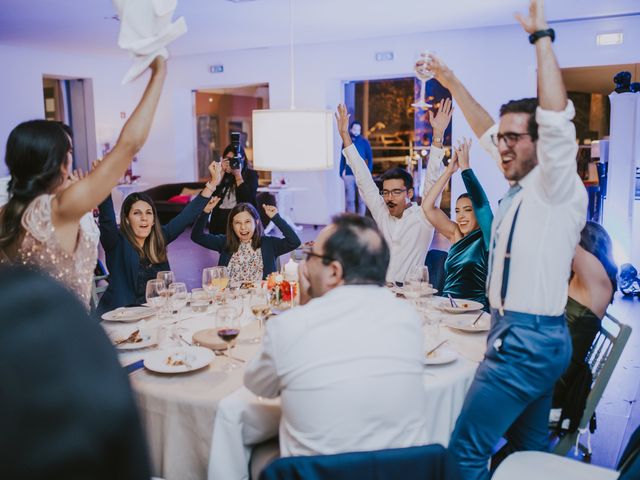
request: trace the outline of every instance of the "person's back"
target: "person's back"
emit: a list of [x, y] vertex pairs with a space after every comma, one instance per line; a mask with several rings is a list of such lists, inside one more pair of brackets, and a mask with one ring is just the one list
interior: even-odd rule
[[277, 347], [276, 364], [280, 373], [283, 417], [280, 429], [280, 446], [282, 456], [338, 453], [420, 445], [426, 440], [422, 357], [423, 353], [421, 325], [417, 313], [405, 302], [396, 298], [386, 288], [370, 285], [347, 285], [335, 289], [305, 306], [271, 321], [270, 339]]

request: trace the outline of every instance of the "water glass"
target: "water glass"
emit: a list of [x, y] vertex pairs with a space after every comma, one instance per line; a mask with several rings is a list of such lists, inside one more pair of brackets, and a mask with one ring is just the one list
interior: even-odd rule
[[191, 292], [191, 301], [190, 303], [192, 311], [197, 312], [205, 312], [209, 305], [211, 296], [209, 292], [204, 289], [200, 288], [194, 288]]
[[176, 282], [171, 284], [168, 289], [169, 295], [169, 302], [171, 311], [179, 313], [180, 310], [186, 306], [188, 297], [188, 293], [187, 288], [185, 283], [180, 282]]
[[166, 303], [166, 286], [162, 280], [153, 279], [148, 281], [146, 285], [145, 296], [148, 304], [158, 312], [163, 308]]

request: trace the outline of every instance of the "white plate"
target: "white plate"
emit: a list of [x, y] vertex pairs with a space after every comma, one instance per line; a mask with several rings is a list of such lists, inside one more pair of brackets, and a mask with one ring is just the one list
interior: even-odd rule
[[481, 310], [484, 306], [479, 302], [463, 299], [454, 299], [455, 303], [459, 306], [455, 307], [452, 307], [449, 299], [443, 299], [437, 304], [437, 308], [445, 312], [454, 314], [471, 312]]
[[114, 346], [119, 350], [128, 350], [139, 349], [149, 347], [157, 344], [157, 336], [154, 331], [144, 330], [140, 330], [138, 335], [142, 340], [142, 341], [134, 343], [129, 342], [117, 344], [118, 341], [123, 340], [129, 337], [133, 332], [132, 330], [128, 330], [127, 334], [125, 336], [124, 334], [112, 335], [113, 339]]
[[457, 352], [445, 346], [441, 346], [443, 347], [438, 348], [431, 357], [427, 357], [425, 351], [424, 365], [438, 365], [450, 363], [456, 360], [460, 356]]
[[[421, 289], [420, 294], [418, 298], [428, 297], [434, 295], [438, 290], [434, 288], [430, 287]], [[396, 294], [406, 298], [410, 298], [410, 296], [405, 295], [405, 290], [401, 287], [395, 286], [391, 286], [393, 287], [388, 287], [392, 292]]]
[[491, 316], [485, 312], [483, 312], [481, 317], [474, 326], [473, 323], [477, 317], [477, 314], [445, 318], [443, 323], [449, 327], [467, 332], [487, 332], [490, 328], [490, 322]]
[[152, 308], [141, 306], [136, 307], [122, 307], [103, 314], [102, 319], [107, 321], [116, 322], [132, 322], [153, 316], [155, 312]]
[[[208, 366], [213, 360], [215, 356], [212, 350], [206, 348], [193, 346], [195, 347], [178, 347], [152, 352], [144, 359], [144, 366], [150, 370], [159, 373], [183, 373], [193, 371]], [[186, 360], [187, 364], [179, 365], [170, 365], [167, 363], [170, 358], [181, 360]]]

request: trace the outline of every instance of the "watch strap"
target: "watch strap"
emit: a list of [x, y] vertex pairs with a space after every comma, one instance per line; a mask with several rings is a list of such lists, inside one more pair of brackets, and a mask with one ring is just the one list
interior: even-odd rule
[[536, 31], [530, 35], [529, 36], [529, 41], [531, 44], [535, 44], [540, 38], [546, 37], [550, 37], [552, 42], [555, 40], [555, 33], [554, 29], [550, 28], [549, 29], [541, 30]]

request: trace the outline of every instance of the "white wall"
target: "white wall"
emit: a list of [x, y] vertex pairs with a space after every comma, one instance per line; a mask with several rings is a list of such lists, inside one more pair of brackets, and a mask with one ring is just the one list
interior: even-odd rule
[[[300, 108], [327, 108], [333, 110], [343, 97], [342, 82], [349, 80], [410, 76], [415, 52], [420, 48], [432, 49], [445, 59], [480, 102], [496, 117], [500, 104], [509, 99], [535, 95], [535, 52], [518, 26], [441, 32], [296, 47], [296, 105]], [[141, 154], [137, 170], [150, 184], [170, 181], [193, 180], [195, 176], [195, 129], [192, 89], [226, 87], [269, 82], [271, 108], [287, 108], [289, 104], [288, 48], [282, 47], [177, 57], [170, 60], [167, 82], [150, 138]], [[4, 65], [16, 64], [11, 75], [0, 78], [0, 100], [5, 110], [0, 121], [0, 141], [3, 147], [10, 128], [22, 120], [42, 115], [41, 78], [43, 73], [94, 78], [97, 125], [119, 125], [119, 111], [131, 111], [145, 82], [139, 81], [132, 86], [120, 86], [120, 78], [128, 64], [125, 55], [116, 59], [36, 52], [0, 47], [0, 61]], [[556, 24], [556, 50], [561, 66], [569, 67], [640, 62], [640, 54], [635, 46], [640, 45], [640, 19], [636, 17]], [[335, 172], [286, 173], [294, 185], [306, 187], [307, 192], [296, 194], [296, 221], [321, 225], [342, 205], [342, 185]], [[475, 142], [472, 161], [491, 201], [495, 203], [505, 192], [505, 182]], [[595, 33], [623, 29], [626, 41], [623, 46], [595, 47]], [[454, 111], [454, 137], [473, 136], [460, 111]], [[375, 62], [374, 52], [392, 50], [396, 58], [391, 62]], [[210, 74], [207, 67], [212, 64], [224, 64], [223, 74]], [[461, 180], [454, 180], [454, 197], [463, 190]], [[340, 145], [336, 134], [335, 148], [338, 159]]]

